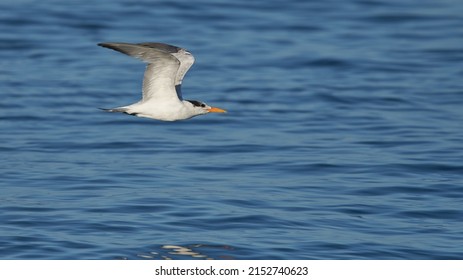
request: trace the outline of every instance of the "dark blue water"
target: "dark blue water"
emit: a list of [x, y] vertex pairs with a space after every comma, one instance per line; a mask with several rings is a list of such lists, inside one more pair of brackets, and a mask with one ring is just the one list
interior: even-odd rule
[[[463, 2], [448, 0], [432, 1], [376, 0], [340, 1], [250, 1], [244, 0], [158, 1], [105, 0], [88, 3], [81, 1], [2, 1], [0, 5], [0, 258], [5, 259], [354, 259], [463, 259]], [[139, 100], [144, 64], [95, 45], [105, 41], [140, 42], [164, 42], [187, 48], [197, 59], [184, 81], [183, 96], [229, 110], [227, 115], [212, 114], [181, 122], [169, 123], [103, 112], [96, 108], [125, 105]]]

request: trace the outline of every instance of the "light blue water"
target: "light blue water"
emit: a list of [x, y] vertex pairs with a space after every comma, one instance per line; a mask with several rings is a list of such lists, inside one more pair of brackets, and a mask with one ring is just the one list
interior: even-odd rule
[[[450, 0], [432, 1], [296, 1], [150, 1], [106, 0], [88, 4], [81, 1], [1, 1], [0, 5], [0, 259], [164, 259], [463, 259], [463, 83], [463, 2]], [[184, 80], [183, 96], [229, 110], [227, 115], [210, 114], [182, 122], [169, 123], [103, 112], [96, 108], [124, 105], [138, 101], [144, 65], [126, 56], [95, 46], [104, 41], [141, 42], [165, 42], [190, 49], [197, 61]]]

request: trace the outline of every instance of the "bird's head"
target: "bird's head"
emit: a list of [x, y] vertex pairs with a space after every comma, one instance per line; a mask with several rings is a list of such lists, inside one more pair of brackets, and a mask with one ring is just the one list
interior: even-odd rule
[[226, 110], [220, 108], [214, 107], [212, 107], [203, 102], [191, 100], [185, 100], [191, 105], [193, 112], [199, 115], [211, 113], [226, 113]]

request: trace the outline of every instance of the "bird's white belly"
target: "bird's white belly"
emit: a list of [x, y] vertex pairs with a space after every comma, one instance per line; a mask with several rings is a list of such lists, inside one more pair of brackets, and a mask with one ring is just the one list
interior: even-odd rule
[[191, 113], [189, 113], [187, 109], [182, 102], [177, 102], [160, 102], [138, 103], [129, 106], [129, 113], [134, 114], [139, 117], [150, 118], [165, 121], [171, 121], [182, 120], [187, 119], [192, 117]]

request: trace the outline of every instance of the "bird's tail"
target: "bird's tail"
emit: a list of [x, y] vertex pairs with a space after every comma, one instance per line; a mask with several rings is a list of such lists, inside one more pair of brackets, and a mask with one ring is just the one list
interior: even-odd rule
[[98, 108], [101, 110], [108, 112], [112, 112], [116, 113], [118, 112], [125, 113], [127, 112], [127, 108], [122, 107], [119, 107], [115, 108], [109, 108], [111, 109], [105, 108]]
[[124, 113], [130, 115], [137, 115], [137, 113], [129, 112], [129, 108], [125, 107], [115, 107], [117, 108], [112, 108], [108, 109], [104, 108], [98, 108], [100, 109], [107, 112], [116, 113]]

